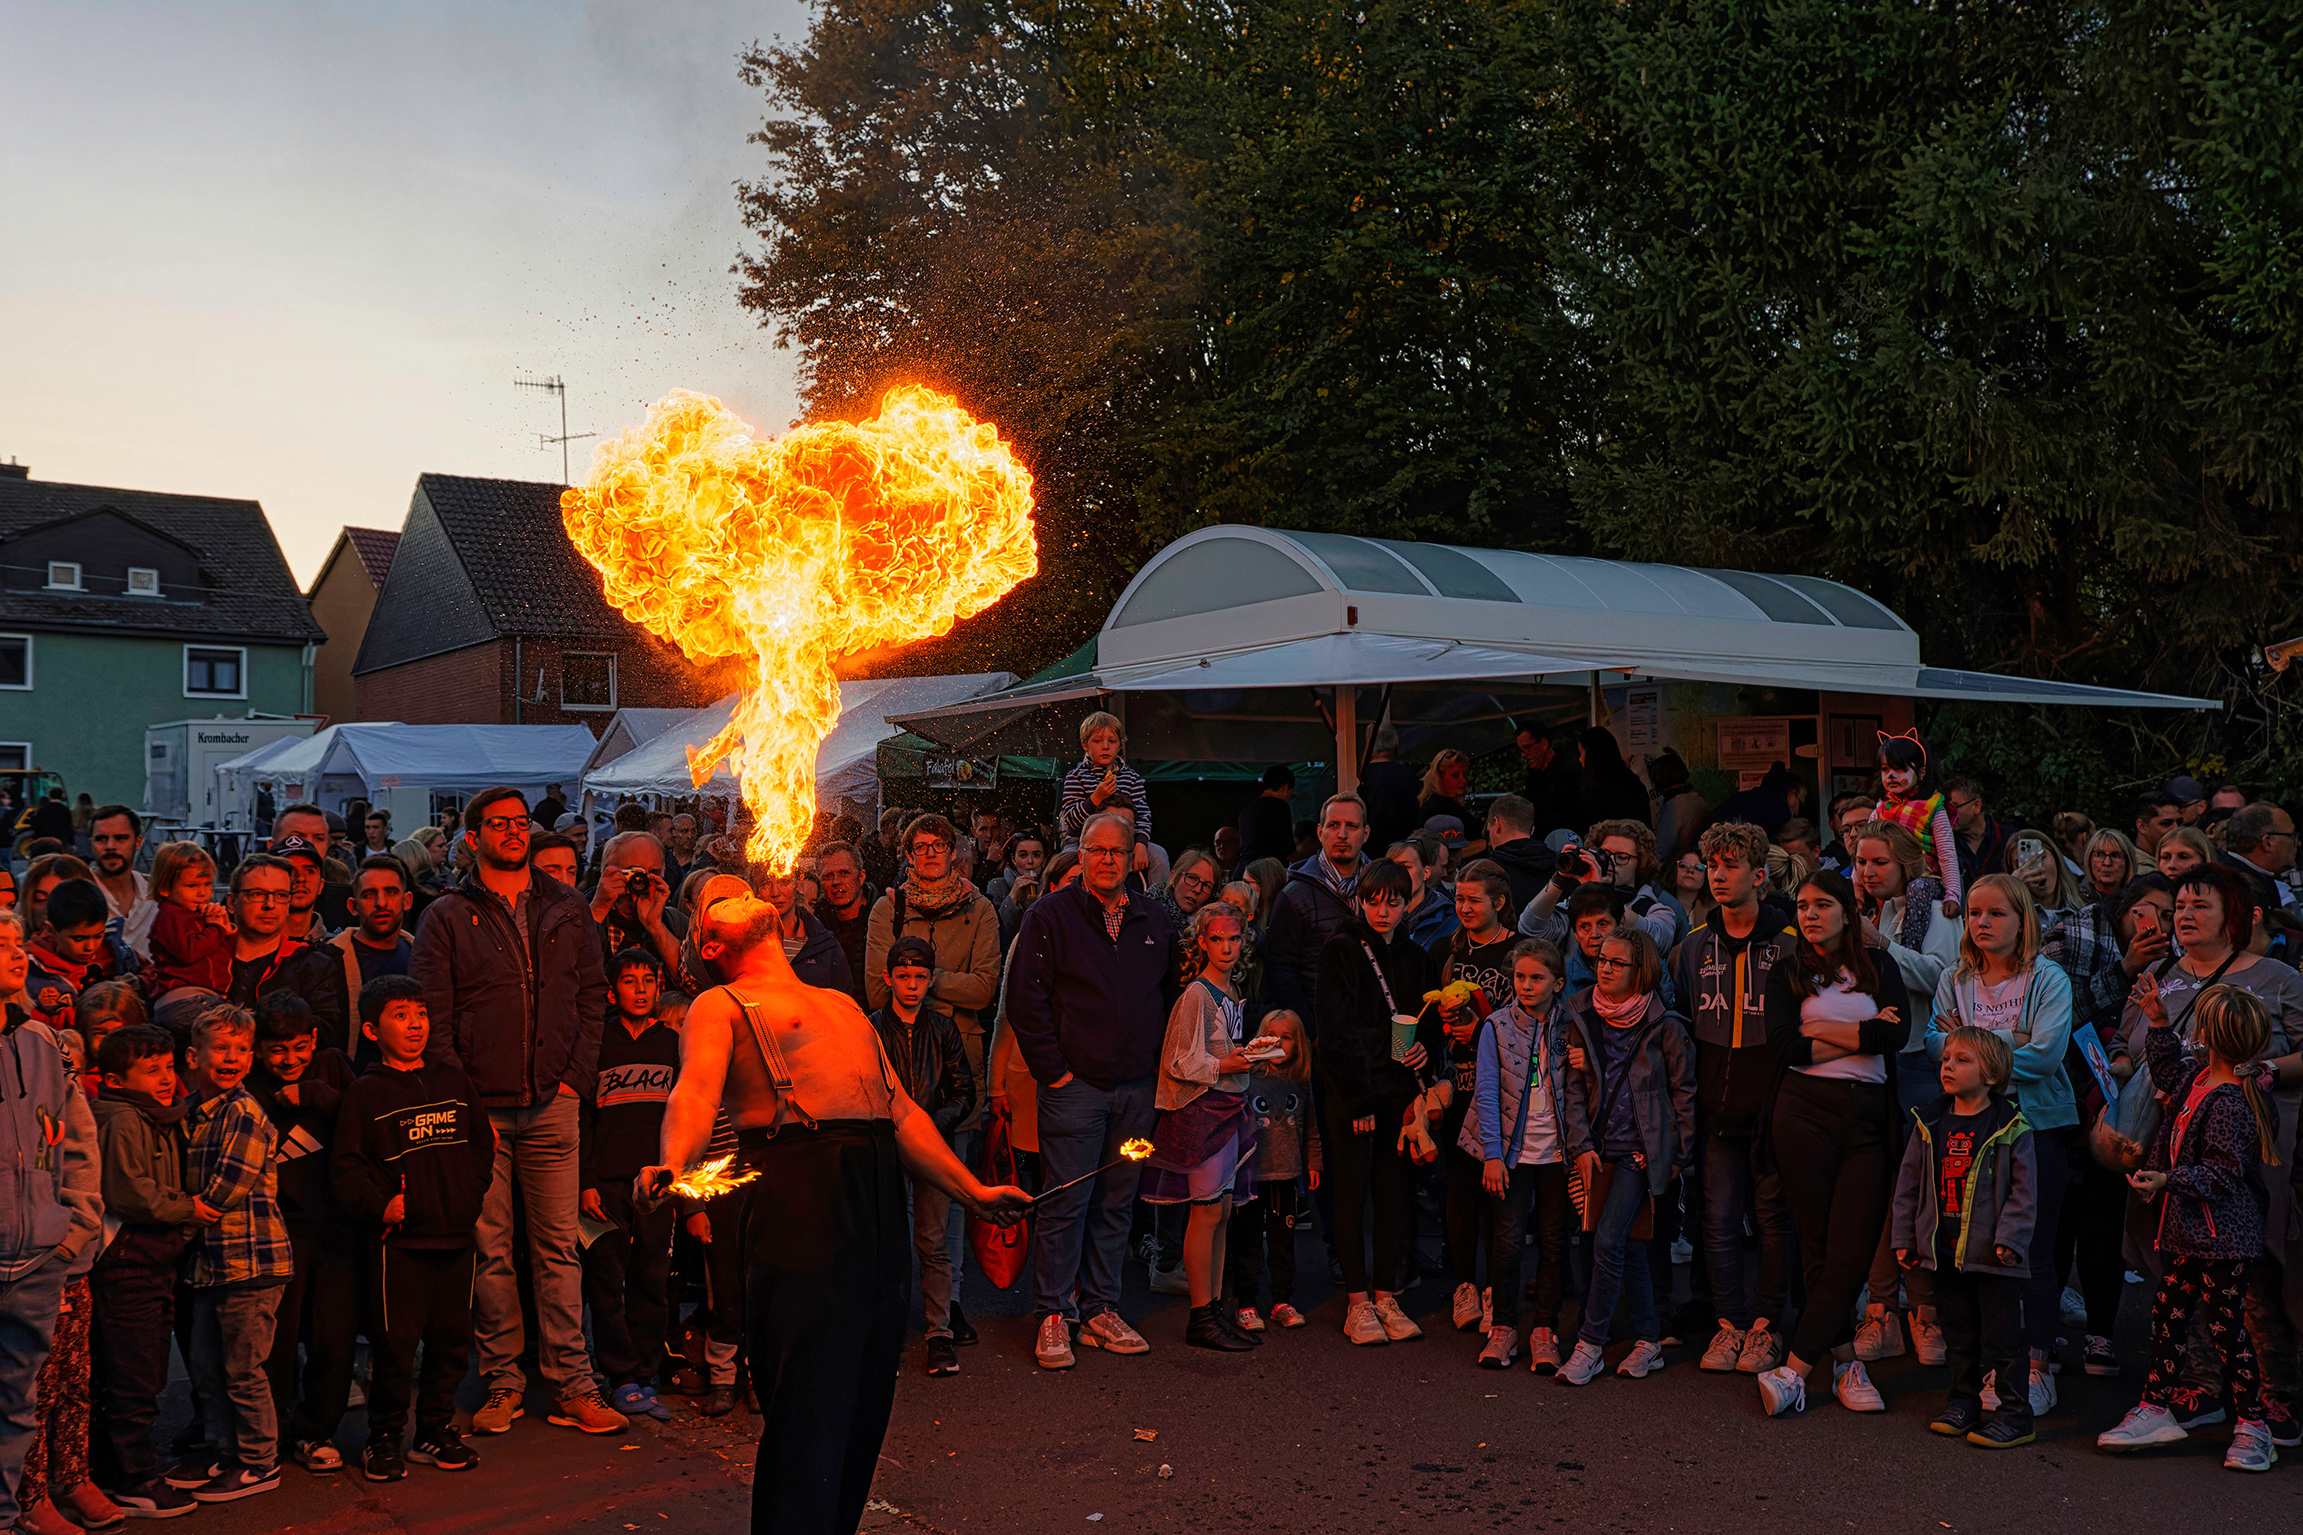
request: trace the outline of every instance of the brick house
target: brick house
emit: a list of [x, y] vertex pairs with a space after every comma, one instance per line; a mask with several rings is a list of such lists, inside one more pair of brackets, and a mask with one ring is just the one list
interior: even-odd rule
[[337, 723], [360, 719], [352, 670], [400, 538], [398, 531], [342, 527], [337, 541], [306, 594], [314, 619], [329, 635], [316, 651], [313, 667], [313, 709]]
[[559, 485], [427, 474], [420, 476], [400, 539], [352, 668], [358, 719], [421, 723], [585, 724], [597, 734], [621, 707], [699, 708], [732, 690], [733, 669], [698, 667], [607, 605], [597, 573], [574, 549], [563, 528]]

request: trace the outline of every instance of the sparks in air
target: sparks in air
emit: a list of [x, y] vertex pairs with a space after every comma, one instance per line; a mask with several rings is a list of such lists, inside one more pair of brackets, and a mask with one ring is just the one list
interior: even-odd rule
[[760, 1176], [757, 1170], [748, 1170], [738, 1175], [730, 1175], [727, 1170], [735, 1159], [730, 1155], [699, 1164], [669, 1184], [667, 1191], [682, 1198], [694, 1200], [704, 1200], [717, 1197], [749, 1183]]
[[764, 443], [714, 398], [677, 390], [652, 408], [645, 424], [600, 447], [589, 483], [563, 492], [563, 518], [574, 546], [601, 572], [607, 601], [699, 662], [743, 656], [749, 677], [728, 727], [689, 758], [699, 788], [723, 759], [731, 763], [754, 821], [746, 852], [778, 873], [789, 872], [814, 826], [816, 751], [839, 717], [838, 664], [948, 632], [955, 621], [983, 610], [1037, 570], [1032, 477], [997, 431], [934, 390], [905, 386], [889, 391], [871, 420], [807, 422], [782, 439]]

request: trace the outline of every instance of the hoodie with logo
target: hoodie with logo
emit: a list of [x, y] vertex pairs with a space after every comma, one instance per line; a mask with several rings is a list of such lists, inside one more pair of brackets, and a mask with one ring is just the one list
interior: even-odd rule
[[1756, 1134], [1773, 1084], [1775, 1067], [1768, 1043], [1765, 1009], [1768, 976], [1792, 951], [1785, 918], [1775, 908], [1760, 904], [1752, 931], [1742, 940], [1728, 934], [1717, 910], [1671, 951], [1668, 968], [1677, 997], [1691, 1015], [1696, 1052], [1697, 1105], [1708, 1132], [1747, 1138]]
[[381, 1060], [359, 1076], [345, 1093], [334, 1137], [332, 1157], [334, 1193], [347, 1215], [379, 1229], [393, 1197], [405, 1195], [401, 1221], [378, 1232], [388, 1246], [451, 1251], [471, 1246], [494, 1169], [494, 1134], [469, 1078], [453, 1060], [425, 1061], [413, 1070], [401, 1070]]
[[94, 1117], [49, 1028], [10, 1002], [0, 1026], [0, 1282], [13, 1282], [55, 1258], [64, 1261], [75, 1278], [92, 1264], [103, 1211]]
[[316, 1238], [342, 1228], [342, 1216], [332, 1191], [331, 1147], [343, 1099], [356, 1077], [351, 1061], [341, 1050], [329, 1048], [317, 1050], [296, 1083], [296, 1101], [292, 1103], [280, 1096], [287, 1085], [260, 1064], [248, 1077], [248, 1086], [269, 1117], [279, 1138], [276, 1155], [278, 1202], [292, 1238]]

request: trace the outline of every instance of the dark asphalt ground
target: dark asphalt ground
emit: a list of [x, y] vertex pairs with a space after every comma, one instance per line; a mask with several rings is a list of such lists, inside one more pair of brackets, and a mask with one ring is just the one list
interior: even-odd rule
[[[1637, 1382], [1608, 1375], [1580, 1391], [1523, 1370], [1479, 1371], [1476, 1336], [1445, 1331], [1444, 1294], [1432, 1283], [1408, 1294], [1429, 1335], [1422, 1341], [1359, 1350], [1341, 1338], [1341, 1299], [1320, 1279], [1303, 1287], [1313, 1322], [1246, 1356], [1185, 1349], [1183, 1301], [1150, 1295], [1133, 1264], [1126, 1310], [1153, 1345], [1151, 1354], [1125, 1359], [1083, 1349], [1072, 1372], [1043, 1372], [1032, 1363], [1027, 1284], [1002, 1295], [969, 1275], [967, 1300], [983, 1336], [954, 1378], [926, 1379], [914, 1339], [865, 1529], [878, 1532], [1103, 1532], [1568, 1530], [1578, 1532], [1976, 1532], [1981, 1535], [2114, 1531], [2151, 1535], [2303, 1532], [2303, 1451], [2260, 1477], [2220, 1469], [2227, 1429], [2207, 1429], [2173, 1450], [2115, 1459], [2092, 1444], [2134, 1401], [2149, 1295], [2130, 1286], [2120, 1339], [2129, 1377], [2105, 1382], [2068, 1370], [2036, 1446], [1992, 1453], [1927, 1433], [1946, 1379], [1906, 1357], [1874, 1368], [1891, 1411], [1862, 1417], [1813, 1392], [1804, 1417], [1765, 1420], [1749, 1377], [1704, 1376], [1693, 1365], [1703, 1339], [1671, 1352], [1669, 1369]], [[174, 1528], [211, 1535], [310, 1530], [333, 1535], [513, 1535], [564, 1530], [744, 1531], [756, 1417], [698, 1418], [683, 1402], [676, 1422], [593, 1439], [527, 1417], [506, 1437], [474, 1440], [483, 1464], [459, 1475], [411, 1465], [407, 1482], [375, 1487], [349, 1472], [321, 1479], [289, 1467], [281, 1493], [203, 1510]], [[357, 1409], [338, 1437], [350, 1455], [364, 1427]], [[1306, 1233], [1303, 1271], [1324, 1276], [1325, 1262]]]

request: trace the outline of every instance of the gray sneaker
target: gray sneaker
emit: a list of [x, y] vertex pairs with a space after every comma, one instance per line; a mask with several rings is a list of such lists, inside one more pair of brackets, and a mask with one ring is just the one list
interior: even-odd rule
[[1604, 1372], [1605, 1362], [1602, 1348], [1587, 1341], [1579, 1340], [1571, 1356], [1557, 1373], [1557, 1379], [1571, 1386], [1583, 1386]]
[[1746, 1343], [1747, 1333], [1727, 1321], [1723, 1320], [1699, 1362], [1699, 1369], [1707, 1372], [1730, 1373], [1736, 1370]]
[[1479, 1367], [1500, 1370], [1510, 1366], [1517, 1354], [1517, 1334], [1515, 1329], [1507, 1326], [1489, 1328], [1486, 1343], [1477, 1361]]
[[1390, 1340], [1372, 1302], [1363, 1300], [1349, 1304], [1343, 1327], [1347, 1340], [1356, 1345], [1365, 1346], [1387, 1344]]
[[1085, 1346], [1099, 1348], [1115, 1354], [1141, 1354], [1149, 1352], [1149, 1343], [1114, 1311], [1104, 1311], [1085, 1321], [1081, 1329], [1080, 1342]]
[[1907, 1351], [1900, 1317], [1892, 1310], [1865, 1319], [1855, 1332], [1854, 1345], [1856, 1361], [1871, 1362], [1903, 1355]]

